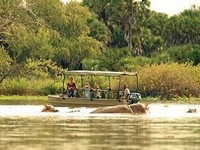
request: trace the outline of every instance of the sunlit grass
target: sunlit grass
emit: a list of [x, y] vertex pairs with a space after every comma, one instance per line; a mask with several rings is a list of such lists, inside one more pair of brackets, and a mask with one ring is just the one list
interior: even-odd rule
[[186, 98], [184, 97], [180, 98], [182, 97], [178, 98], [175, 98], [168, 100], [165, 99], [165, 100], [162, 99], [161, 101], [161, 99], [157, 97], [158, 98], [153, 97], [155, 98], [151, 97], [145, 97], [139, 102], [144, 103], [149, 103], [149, 104], [153, 103], [168, 104], [200, 104], [200, 98], [196, 98], [192, 97], [193, 98]]
[[8, 96], [2, 95], [0, 95], [0, 100], [37, 100], [46, 101], [47, 100], [47, 96], [27, 96], [13, 95]]

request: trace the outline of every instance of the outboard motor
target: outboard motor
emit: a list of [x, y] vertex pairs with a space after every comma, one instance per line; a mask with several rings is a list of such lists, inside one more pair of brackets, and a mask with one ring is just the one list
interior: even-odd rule
[[141, 94], [139, 93], [131, 92], [129, 96], [128, 102], [130, 103], [128, 104], [138, 103], [141, 99]]

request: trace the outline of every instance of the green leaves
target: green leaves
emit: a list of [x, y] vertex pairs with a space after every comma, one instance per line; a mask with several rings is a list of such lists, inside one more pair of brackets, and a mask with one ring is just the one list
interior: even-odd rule
[[0, 64], [0, 72], [4, 72], [8, 71], [11, 66], [12, 60], [5, 49], [1, 48], [0, 49], [0, 61], [1, 59]]
[[55, 77], [57, 73], [61, 73], [63, 71], [62, 69], [58, 67], [56, 63], [49, 59], [48, 60], [44, 59], [27, 59], [26, 61], [26, 65], [24, 65], [24, 67], [20, 70], [21, 76], [21, 77], [32, 78], [38, 79], [51, 77], [53, 76]]
[[[57, 0], [11, 0], [6, 1], [1, 1], [0, 4], [0, 33], [3, 38], [3, 42], [6, 42], [9, 46], [6, 50], [8, 55], [13, 62], [13, 66], [23, 65], [30, 59], [41, 61], [44, 60], [53, 60], [57, 62], [57, 65], [61, 65], [61, 60], [65, 61], [69, 68], [74, 69], [77, 63], [77, 62], [82, 60], [86, 58], [96, 58], [100, 54], [108, 39], [108, 35], [106, 27], [101, 23], [96, 20], [95, 16], [90, 13], [87, 7], [82, 6], [78, 3], [74, 2], [71, 2], [65, 5], [61, 1]], [[94, 31], [95, 28], [99, 28], [98, 33]], [[46, 76], [45, 74], [42, 75]]]
[[191, 43], [192, 44], [199, 44], [200, 40], [200, 31], [199, 27], [200, 21], [200, 9], [198, 8], [192, 8], [194, 9], [186, 10], [182, 13], [179, 15], [171, 17], [168, 24], [167, 25], [165, 37], [166, 40], [168, 45], [174, 45], [187, 44]]

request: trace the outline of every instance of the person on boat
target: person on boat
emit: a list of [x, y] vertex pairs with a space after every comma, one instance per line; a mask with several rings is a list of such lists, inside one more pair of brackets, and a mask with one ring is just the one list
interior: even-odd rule
[[128, 100], [128, 99], [130, 95], [130, 90], [128, 89], [128, 85], [125, 84], [124, 86], [124, 90], [123, 94], [124, 98]]
[[95, 84], [93, 90], [94, 91], [96, 95], [95, 98], [101, 98], [101, 89], [100, 89], [98, 84]]
[[75, 97], [76, 85], [72, 76], [71, 78], [70, 76], [69, 81], [67, 84], [67, 87], [68, 97]]
[[85, 83], [84, 88], [83, 86], [84, 93], [86, 98], [91, 98], [91, 90], [90, 92], [91, 88], [89, 84], [90, 83]]

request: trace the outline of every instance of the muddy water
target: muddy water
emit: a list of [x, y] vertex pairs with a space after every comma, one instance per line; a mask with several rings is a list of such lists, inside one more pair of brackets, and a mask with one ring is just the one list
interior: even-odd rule
[[[170, 149], [183, 150], [185, 149], [200, 150], [200, 105], [189, 105], [157, 104], [150, 104], [150, 114], [146, 115], [135, 116], [128, 114], [89, 114], [95, 108], [74, 108], [74, 109], [63, 107], [56, 108], [61, 112], [55, 113], [42, 113], [41, 111], [44, 105], [0, 105], [0, 149], [10, 150], [41, 150], [45, 149], [52, 150], [58, 149], [77, 150], [135, 150], [141, 149], [142, 150], [166, 150]], [[196, 108], [199, 113], [193, 114], [185, 113], [190, 108]]]

